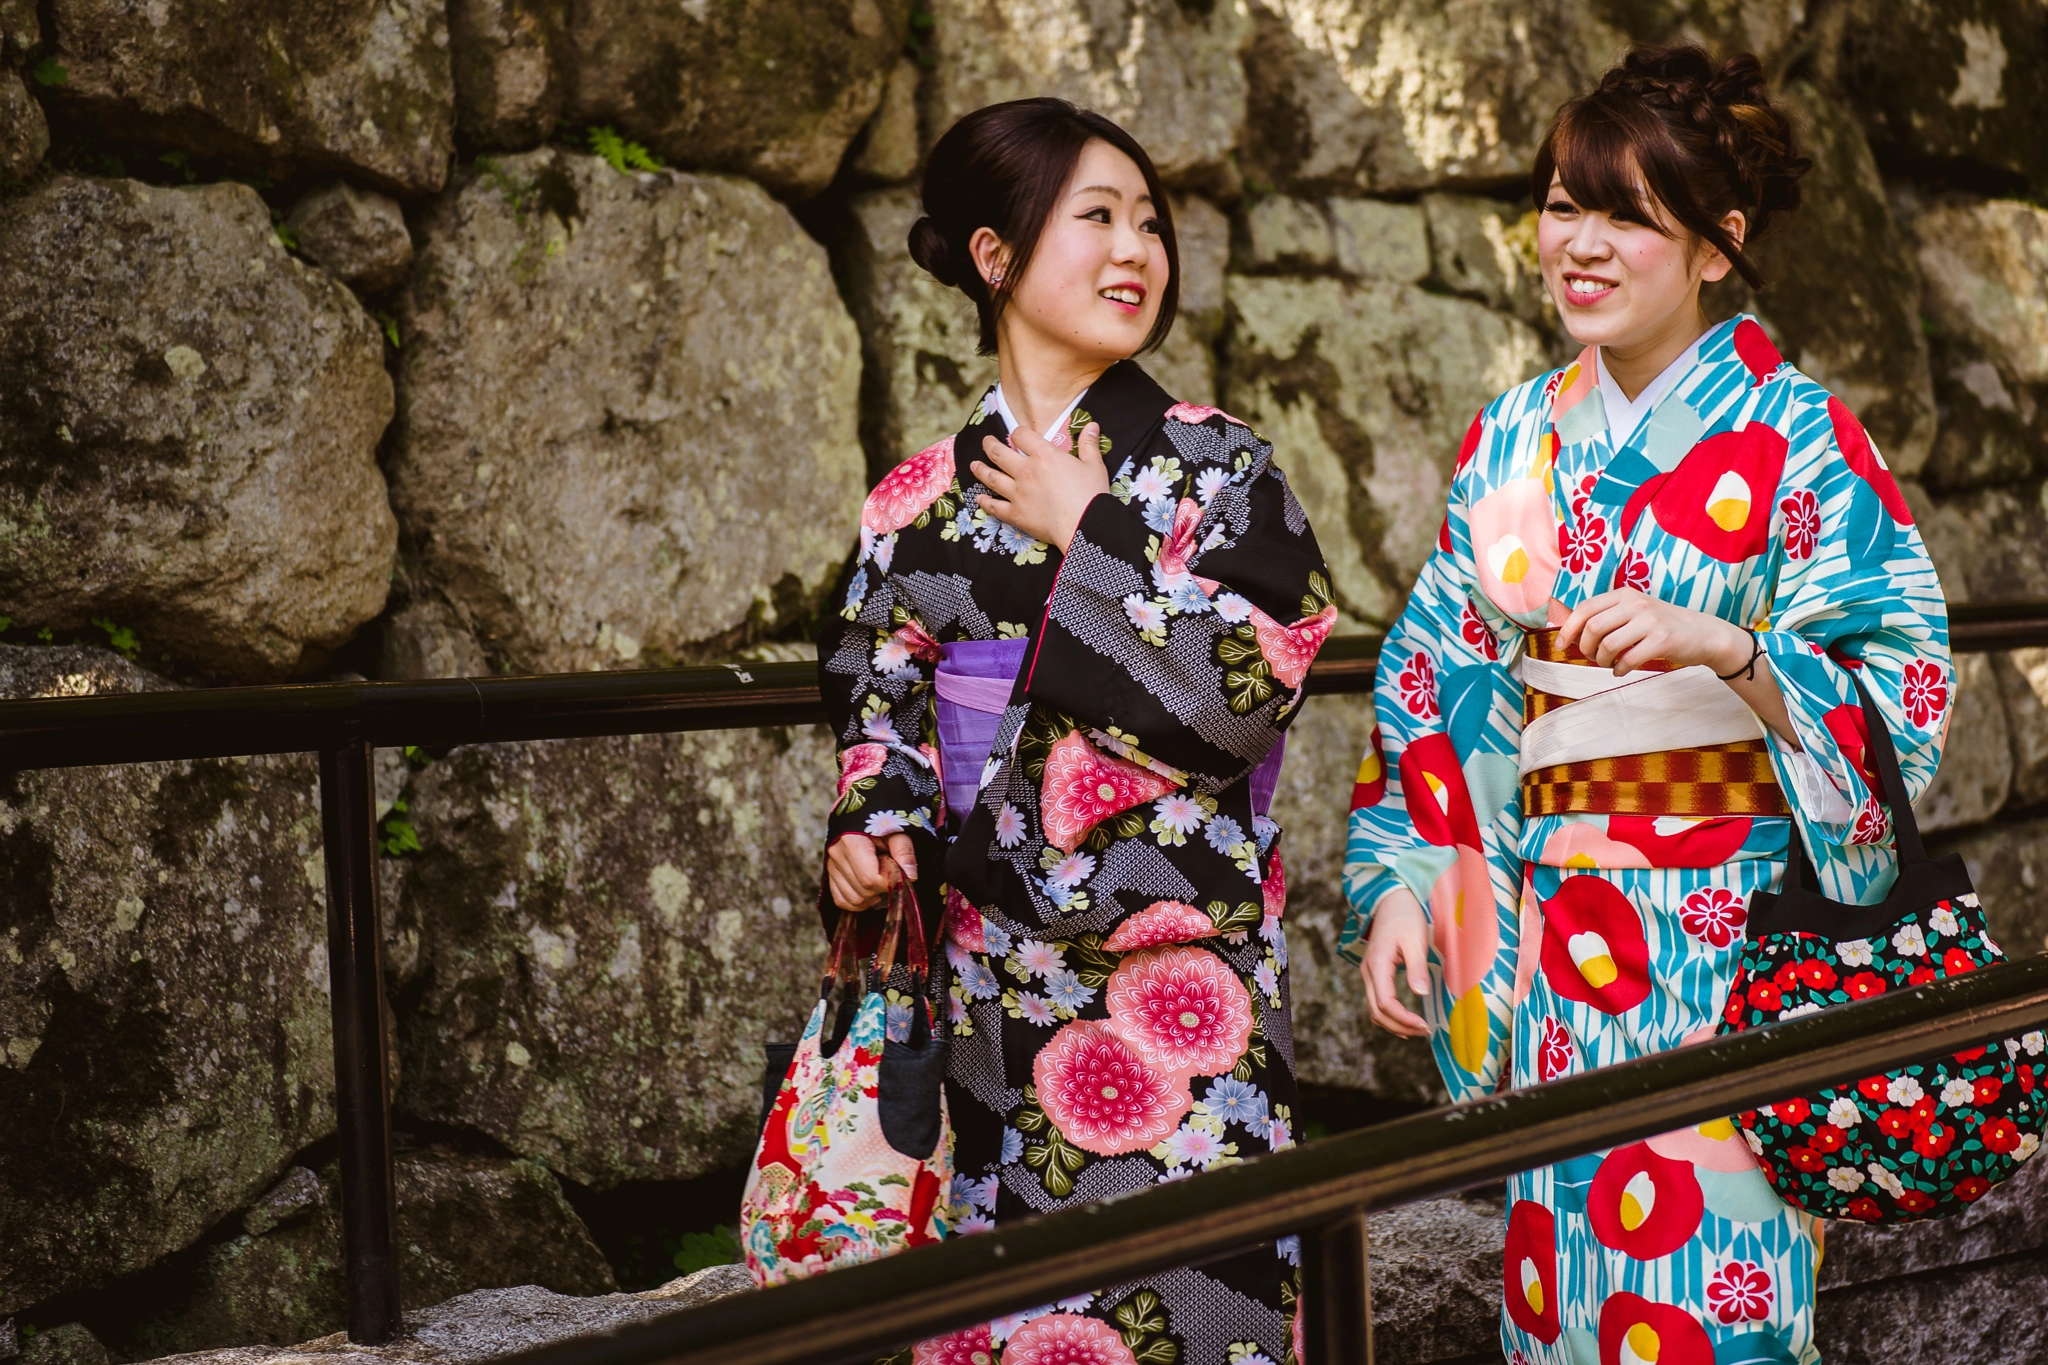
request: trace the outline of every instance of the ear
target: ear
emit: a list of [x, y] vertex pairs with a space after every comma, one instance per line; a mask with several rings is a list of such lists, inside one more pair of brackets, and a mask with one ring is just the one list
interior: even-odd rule
[[991, 228], [984, 226], [977, 229], [969, 239], [969, 251], [978, 272], [986, 284], [1006, 268], [1010, 253], [1009, 248]]
[[[1700, 273], [1702, 280], [1715, 283], [1725, 278], [1733, 269], [1732, 263], [1722, 251], [1703, 239], [1700, 244], [1704, 256]], [[1739, 249], [1744, 245], [1746, 237], [1746, 216], [1738, 210], [1732, 210], [1720, 220], [1719, 225]]]

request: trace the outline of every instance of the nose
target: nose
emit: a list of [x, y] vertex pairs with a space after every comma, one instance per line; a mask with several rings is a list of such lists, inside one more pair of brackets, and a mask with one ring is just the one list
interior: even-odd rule
[[1146, 239], [1148, 235], [1139, 231], [1134, 223], [1121, 222], [1112, 234], [1111, 259], [1117, 265], [1140, 269], [1149, 261], [1149, 244]]
[[1612, 246], [1608, 238], [1609, 225], [1605, 213], [1586, 212], [1580, 215], [1573, 232], [1566, 242], [1566, 253], [1576, 261], [1587, 262], [1606, 259], [1612, 255]]

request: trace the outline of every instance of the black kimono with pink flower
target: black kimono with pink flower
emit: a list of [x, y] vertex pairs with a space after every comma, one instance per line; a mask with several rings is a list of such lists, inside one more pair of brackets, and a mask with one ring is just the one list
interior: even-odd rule
[[[1336, 617], [1318, 544], [1266, 441], [1218, 410], [1177, 403], [1131, 361], [1112, 367], [1078, 402], [1068, 433], [1099, 422], [1113, 487], [1089, 506], [1065, 557], [980, 510], [970, 463], [1005, 425], [985, 396], [962, 432], [899, 464], [865, 501], [859, 550], [820, 642], [821, 675], [842, 764], [830, 835], [909, 833], [918, 846], [921, 902], [944, 921], [953, 1037], [947, 1099], [956, 1138], [955, 1235], [1147, 1186], [1292, 1145], [1294, 1090], [1278, 829], [1254, 804], [1252, 776], [1299, 709], [1307, 669]], [[1276, 1365], [1294, 1359], [1295, 1247], [1285, 1243], [1049, 1305], [917, 1347], [916, 1360], [1176, 1362], [1180, 1365]], [[970, 806], [948, 810], [935, 717], [934, 673], [947, 644], [1022, 638], [1029, 642]]]

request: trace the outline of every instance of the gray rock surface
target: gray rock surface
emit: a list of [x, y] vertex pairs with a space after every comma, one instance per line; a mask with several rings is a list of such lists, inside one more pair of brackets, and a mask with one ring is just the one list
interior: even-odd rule
[[1382, 282], [1338, 285], [1328, 281], [1232, 275], [1228, 281], [1232, 358], [1224, 405], [1275, 443], [1277, 457], [1312, 516], [1332, 577], [1343, 631], [1392, 622], [1437, 533], [1456, 451], [1474, 415], [1495, 395], [1545, 368], [1545, 344], [1533, 329], [1469, 301]]
[[1368, 1221], [1376, 1362], [1386, 1365], [1422, 1365], [1476, 1358], [1499, 1360], [1499, 1329], [1503, 1291], [1502, 1264], [1505, 1241], [1505, 1215], [1501, 1202], [1480, 1197], [1428, 1200], [1372, 1215]]
[[49, 146], [49, 130], [42, 108], [30, 93], [20, 73], [0, 68], [0, 184], [24, 181], [34, 174]]
[[380, 647], [379, 677], [387, 679], [416, 679], [488, 676], [491, 670], [481, 646], [453, 608], [437, 598], [416, 599], [391, 614], [383, 623]]
[[1951, 1217], [1919, 1223], [1872, 1226], [1845, 1220], [1829, 1223], [1818, 1285], [1822, 1293], [1895, 1279], [1924, 1272], [2048, 1250], [2048, 1163], [2030, 1159], [2004, 1184], [1994, 1188], [1966, 1210]]
[[1538, 327], [1556, 325], [1555, 310], [1548, 301], [1535, 254], [1535, 210], [1523, 213], [1504, 201], [1462, 195], [1434, 194], [1423, 197], [1435, 275], [1446, 287]]
[[1969, 826], [1988, 820], [2006, 804], [2014, 772], [2014, 754], [2000, 684], [1989, 655], [1955, 655], [1956, 691], [1940, 766], [1934, 780], [1913, 807], [1922, 832], [1932, 833]]
[[378, 328], [341, 284], [287, 255], [272, 232], [267, 206], [245, 185], [226, 183], [175, 189], [62, 176], [0, 203], [0, 442], [0, 599], [16, 622], [74, 630], [101, 616], [136, 631], [149, 655], [248, 680], [278, 678], [315, 661], [380, 610], [388, 590], [396, 530], [375, 456], [393, 401]]
[[1420, 205], [1388, 203], [1380, 200], [1336, 198], [1326, 204], [1332, 228], [1335, 265], [1344, 273], [1358, 278], [1386, 280], [1399, 283], [1420, 283], [1432, 273], [1431, 248], [1425, 212]]
[[1244, 211], [1244, 252], [1239, 264], [1244, 271], [1280, 269], [1313, 270], [1330, 265], [1334, 254], [1332, 227], [1321, 206], [1314, 201], [1282, 195], [1269, 195], [1252, 202]]
[[525, 149], [545, 139], [561, 114], [564, 91], [553, 70], [563, 44], [569, 8], [565, 0], [446, 0], [457, 133], [465, 146], [494, 151]]
[[923, 129], [927, 147], [965, 114], [990, 103], [1038, 95], [1059, 96], [1112, 117], [1142, 144], [1170, 186], [1225, 191], [1237, 183], [1230, 159], [1245, 121], [1246, 75], [1239, 56], [1251, 31], [1242, 5], [1181, 3], [1173, 0], [932, 0], [931, 49], [935, 65], [924, 89]]
[[337, 0], [318, 6], [275, 5], [266, 0], [166, 0], [145, 6], [125, 0], [48, 0], [49, 39], [67, 77], [47, 93], [69, 112], [92, 120], [108, 135], [136, 146], [200, 152], [266, 175], [342, 174], [400, 193], [430, 193], [443, 184], [452, 147], [454, 105], [443, 4], [398, 0]]
[[572, 121], [611, 124], [677, 165], [730, 171], [748, 176], [787, 198], [805, 198], [827, 186], [852, 140], [873, 113], [908, 30], [910, 0], [586, 0], [571, 6], [559, 68]]
[[285, 222], [296, 236], [298, 250], [326, 270], [362, 292], [378, 292], [402, 279], [413, 258], [413, 247], [400, 206], [387, 196], [371, 191], [359, 191], [345, 182], [334, 182], [299, 199]]
[[408, 858], [394, 909], [395, 932], [419, 934], [418, 1005], [406, 1028], [401, 1106], [427, 1120], [469, 1125], [593, 1188], [639, 1179], [680, 1179], [745, 1160], [755, 1138], [764, 1042], [795, 1037], [814, 999], [824, 948], [814, 909], [833, 766], [825, 734], [815, 727], [462, 748], [415, 776], [407, 797], [423, 851]]
[[477, 1290], [431, 1306], [406, 1312], [404, 1334], [383, 1347], [357, 1346], [339, 1332], [294, 1346], [255, 1345], [226, 1348], [178, 1357], [179, 1365], [368, 1365], [383, 1361], [395, 1365], [468, 1365], [572, 1337], [597, 1334], [686, 1309], [754, 1287], [743, 1267], [719, 1265], [641, 1293], [576, 1297], [554, 1293], [538, 1286]]
[[109, 1365], [110, 1355], [105, 1345], [88, 1329], [80, 1323], [71, 1322], [38, 1332], [23, 1343], [18, 1365]]
[[1493, 0], [1265, 0], [1252, 8], [1257, 32], [1245, 61], [1248, 82], [1247, 177], [1274, 188], [1385, 192], [1498, 182], [1524, 176], [1555, 107], [1591, 84], [1625, 49], [1626, 37], [1599, 16], [1607, 7], [1552, 0], [1532, 4]]
[[[299, 1150], [332, 1131], [332, 1060], [316, 766], [310, 755], [23, 772], [0, 783], [0, 790], [0, 1030], [0, 1113], [0, 1216], [0, 1315], [144, 1266], [185, 1245], [266, 1190]], [[104, 650], [0, 647], [0, 696], [81, 695], [162, 688], [163, 683]]]
[[1994, 937], [2011, 956], [2048, 952], [2048, 821], [2034, 820], [1996, 825], [1931, 842], [1929, 851], [1936, 856], [1960, 852], [1982, 903]]
[[1230, 252], [1230, 224], [1226, 216], [1207, 199], [1193, 195], [1174, 196], [1174, 215], [1181, 274], [1181, 291], [1175, 325], [1157, 351], [1138, 358], [1149, 374], [1180, 401], [1204, 405], [1216, 402], [1216, 348], [1225, 324], [1224, 278]]
[[869, 181], [896, 182], [909, 179], [917, 171], [922, 150], [919, 135], [918, 94], [923, 72], [917, 62], [905, 56], [892, 68], [879, 104], [865, 131], [865, 139], [852, 167], [856, 174]]
[[[433, 1305], [472, 1291], [531, 1285], [569, 1295], [601, 1295], [617, 1289], [611, 1269], [564, 1198], [556, 1178], [537, 1163], [427, 1151], [401, 1153], [396, 1166], [400, 1284], [405, 1301]], [[259, 1342], [290, 1344], [342, 1329], [346, 1317], [337, 1171], [331, 1164], [321, 1177], [297, 1167], [257, 1207], [289, 1206], [288, 1214], [270, 1229], [222, 1242], [207, 1251], [189, 1277], [190, 1290], [177, 1305], [150, 1315], [124, 1344], [131, 1356], [143, 1358]]]
[[1944, 333], [1997, 358], [2009, 379], [2024, 386], [2048, 383], [2048, 209], [2015, 200], [1940, 203], [1910, 219], [1916, 257], [1925, 283], [1925, 304], [1931, 321]]
[[2048, 803], [2048, 648], [2033, 648], [1992, 656], [1992, 663], [2005, 707], [2013, 761], [2012, 803], [2023, 808]]
[[783, 628], [812, 609], [851, 545], [864, 481], [856, 427], [859, 339], [834, 291], [825, 253], [761, 188], [731, 178], [673, 173], [622, 175], [597, 158], [545, 151], [478, 163], [478, 175], [437, 203], [421, 222], [422, 252], [401, 301], [400, 409], [390, 461], [393, 501], [418, 554], [419, 587], [439, 592], [474, 626], [494, 664], [511, 672], [583, 669], [723, 654], [749, 637]]
[[2035, 1365], [2048, 1357], [2048, 1317], [2040, 1310], [2048, 1291], [2048, 1259], [2039, 1255], [1972, 1265], [1892, 1282], [1865, 1285], [1821, 1296], [1816, 1313], [1816, 1343], [1828, 1365], [1891, 1365], [1900, 1361], [1967, 1362], [1971, 1365]]
[[2048, 559], [2037, 547], [2048, 543], [2048, 509], [2038, 488], [1989, 487], [1934, 501], [1913, 481], [1902, 481], [1902, 486], [1949, 602], [2010, 602], [2048, 598]]

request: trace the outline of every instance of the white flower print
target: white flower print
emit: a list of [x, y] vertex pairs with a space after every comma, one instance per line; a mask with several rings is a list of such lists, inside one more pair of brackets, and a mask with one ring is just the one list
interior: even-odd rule
[[1926, 942], [1922, 931], [1917, 923], [1907, 923], [1892, 936], [1891, 942], [1896, 951], [1907, 956], [1924, 956], [1926, 952]]
[[1904, 1075], [1891, 1078], [1887, 1088], [1887, 1098], [1893, 1105], [1908, 1108], [1918, 1103], [1924, 1096], [1924, 1091], [1917, 1079]]
[[878, 569], [885, 574], [889, 572], [898, 538], [896, 533], [892, 532], [875, 544], [872, 556]]
[[1860, 967], [1870, 965], [1873, 959], [1873, 945], [1869, 940], [1859, 939], [1840, 942], [1836, 946], [1837, 955], [1843, 964]]
[[966, 1235], [993, 1231], [996, 1225], [991, 1215], [977, 1212], [956, 1221], [952, 1226], [952, 1230], [955, 1234]]
[[1059, 1016], [1050, 1003], [1038, 994], [1027, 992], [1020, 992], [1017, 997], [1019, 1017], [1035, 1025], [1050, 1026], [1058, 1022]]
[[1929, 926], [1939, 934], [1953, 937], [1960, 934], [1960, 925], [1951, 909], [1945, 904], [1938, 905], [1929, 915]]
[[1051, 974], [1046, 981], [1046, 993], [1055, 1007], [1066, 1012], [1074, 1012], [1086, 1007], [1098, 993], [1096, 988], [1083, 985], [1075, 973], [1068, 971]]
[[1185, 1123], [1164, 1141], [1162, 1157], [1174, 1166], [1198, 1166], [1206, 1168], [1219, 1158], [1235, 1151], [1235, 1144], [1226, 1144], [1217, 1135]]
[[1014, 848], [1023, 841], [1026, 831], [1026, 822], [1024, 817], [1011, 803], [1005, 802], [997, 816], [995, 824], [995, 837], [999, 846], [1005, 849]]
[[1171, 793], [1154, 803], [1154, 817], [1150, 827], [1161, 845], [1183, 846], [1187, 835], [1199, 829], [1207, 819], [1208, 813], [1199, 801], [1184, 793]]
[[1162, 462], [1156, 460], [1132, 478], [1130, 488], [1133, 497], [1148, 504], [1171, 497], [1173, 493], [1173, 484]]
[[1060, 859], [1047, 873], [1047, 882], [1066, 888], [1074, 887], [1092, 875], [1095, 869], [1095, 860], [1092, 855], [1077, 852]]
[[1763, 1145], [1761, 1140], [1754, 1132], [1743, 1128], [1742, 1133], [1746, 1143], [1755, 1155], [1761, 1156], [1763, 1152]]
[[1163, 602], [1134, 593], [1125, 597], [1122, 603], [1128, 618], [1140, 635], [1151, 643], [1163, 644], [1165, 628], [1168, 622], [1168, 613]]
[[1206, 508], [1216, 493], [1229, 479], [1229, 474], [1219, 467], [1211, 466], [1202, 470], [1196, 477], [1194, 486], [1197, 501]]
[[1293, 1146], [1290, 1123], [1287, 1119], [1276, 1114], [1267, 1121], [1266, 1134], [1269, 1150], [1276, 1151], [1287, 1150]]
[[1253, 969], [1253, 978], [1259, 991], [1270, 1000], [1277, 1002], [1279, 993], [1278, 988], [1278, 976], [1270, 960], [1261, 962]]
[[2048, 1046], [2048, 1039], [2044, 1039], [2044, 1030], [2035, 1030], [2022, 1035], [2020, 1041], [2022, 1047], [2028, 1056], [2038, 1056], [2042, 1054], [2044, 1046]]
[[1940, 1090], [1940, 1104], [1951, 1109], [1969, 1106], [1974, 1103], [1975, 1087], [1969, 1079], [1950, 1079]]
[[875, 669], [882, 673], [895, 673], [910, 668], [914, 657], [910, 649], [903, 641], [892, 635], [883, 640], [875, 649], [873, 661]]
[[1782, 1010], [1778, 1017], [1781, 1021], [1819, 1012], [1823, 1007], [1820, 1003], [1810, 1001]]
[[1214, 599], [1214, 607], [1220, 618], [1227, 623], [1236, 624], [1249, 620], [1254, 609], [1249, 601], [1238, 594], [1226, 591], [1218, 594]]
[[867, 817], [864, 827], [865, 833], [872, 837], [883, 837], [890, 834], [901, 832], [910, 825], [905, 813], [898, 811], [878, 811]]
[[1852, 1193], [1861, 1188], [1864, 1182], [1863, 1174], [1849, 1167], [1834, 1167], [1827, 1172], [1828, 1183], [1835, 1189], [1845, 1193]]
[[2025, 1162], [2039, 1149], [2040, 1139], [2038, 1135], [2030, 1133], [2022, 1134], [2014, 1154], [2016, 1161]]
[[1167, 607], [1170, 612], [1178, 614], [1202, 614], [1211, 610], [1212, 605], [1206, 593], [1192, 575], [1188, 575], [1184, 581], [1176, 585], [1168, 594]]
[[1294, 1265], [1300, 1265], [1300, 1238], [1297, 1234], [1276, 1240], [1275, 1245], [1276, 1255]]
[[973, 999], [988, 999], [998, 995], [999, 983], [990, 968], [983, 961], [975, 960], [960, 972], [958, 979], [960, 987]]
[[1180, 587], [1193, 583], [1193, 575], [1186, 570], [1172, 571], [1155, 562], [1150, 571], [1150, 576], [1155, 587], [1163, 594], [1170, 594]]
[[984, 941], [990, 954], [998, 956], [1005, 956], [1010, 952], [1012, 944], [1011, 935], [1005, 930], [993, 924], [984, 916]]
[[1043, 976], [1066, 969], [1063, 953], [1056, 946], [1033, 940], [1026, 939], [1016, 944], [1015, 959], [1026, 974], [1026, 980], [1030, 976]]
[[1829, 1123], [1845, 1130], [1854, 1127], [1861, 1122], [1864, 1117], [1862, 1111], [1855, 1101], [1846, 1097], [1839, 1097], [1828, 1105], [1827, 1118]]
[[1879, 1163], [1871, 1163], [1868, 1169], [1870, 1178], [1891, 1197], [1896, 1198], [1905, 1192], [1903, 1184], [1895, 1174]]

